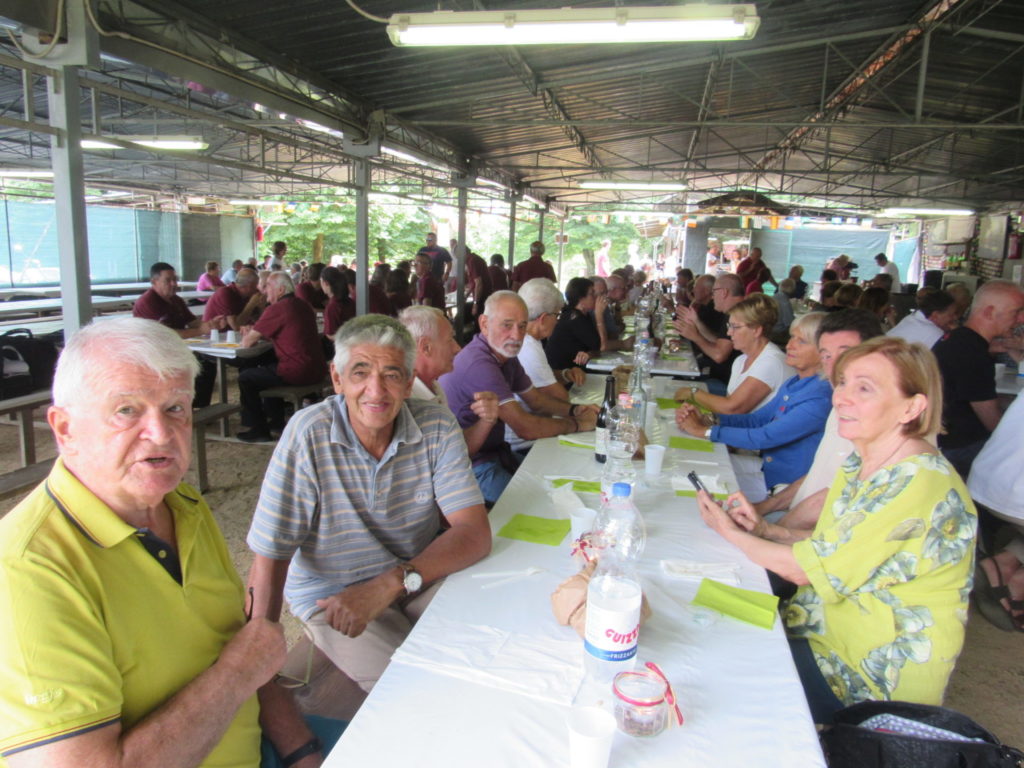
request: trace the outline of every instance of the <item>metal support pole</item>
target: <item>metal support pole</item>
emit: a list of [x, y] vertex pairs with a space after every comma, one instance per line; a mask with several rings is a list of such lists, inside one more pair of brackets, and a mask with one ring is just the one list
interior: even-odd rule
[[514, 257], [516, 238], [516, 201], [514, 198], [510, 200], [509, 217], [509, 226], [508, 249], [507, 267], [511, 270], [514, 263]]
[[371, 181], [369, 162], [364, 158], [353, 158], [354, 176], [357, 187], [356, 192], [356, 314], [360, 316], [368, 314], [369, 266], [369, 232], [368, 199]]
[[920, 122], [922, 118], [924, 97], [929, 56], [931, 31], [930, 30], [923, 35], [921, 56], [919, 70], [915, 106], [915, 122]]
[[558, 284], [561, 285], [563, 281], [562, 274], [563, 259], [565, 247], [565, 218], [563, 217], [560, 221], [560, 227], [558, 249], [558, 256], [557, 279]]
[[51, 75], [47, 76], [47, 90], [50, 125], [59, 131], [51, 137], [51, 166], [54, 173], [53, 185], [59, 254], [59, 262], [65, 338], [69, 338], [74, 332], [91, 321], [93, 312], [90, 293], [86, 211], [84, 196], [84, 176], [81, 147], [80, 92], [77, 66], [61, 66]]
[[458, 187], [458, 246], [457, 253], [453, 255], [456, 272], [456, 331], [458, 339], [463, 343], [465, 335], [465, 282], [466, 276], [465, 269], [469, 251], [466, 241], [466, 218], [468, 198], [468, 192], [466, 187]]
[[545, 214], [544, 209], [537, 207], [536, 210], [538, 211], [539, 215], [538, 241], [543, 242], [544, 236]]

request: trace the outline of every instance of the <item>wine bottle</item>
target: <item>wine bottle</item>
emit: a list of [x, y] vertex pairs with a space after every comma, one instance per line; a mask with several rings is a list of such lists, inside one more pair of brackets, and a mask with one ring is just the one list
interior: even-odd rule
[[596, 421], [595, 434], [595, 460], [600, 463], [605, 463], [607, 459], [608, 441], [608, 414], [615, 405], [616, 385], [614, 376], [608, 375], [606, 379], [604, 398]]

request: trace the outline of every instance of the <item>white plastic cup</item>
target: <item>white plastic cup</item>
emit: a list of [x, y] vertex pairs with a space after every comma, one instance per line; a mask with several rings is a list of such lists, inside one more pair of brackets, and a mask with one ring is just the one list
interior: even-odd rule
[[617, 725], [613, 715], [596, 706], [585, 706], [571, 708], [568, 719], [571, 768], [606, 768], [608, 764], [613, 740]]
[[995, 378], [998, 379], [1002, 378], [1006, 372], [1008, 366], [1004, 363], [995, 363]]
[[570, 545], [578, 539], [583, 534], [589, 532], [592, 528], [594, 520], [596, 516], [596, 511], [587, 507], [580, 507], [570, 511], [571, 535]]
[[227, 343], [237, 343], [237, 336], [235, 330], [228, 330], [226, 333], [226, 339]]
[[210, 339], [211, 343], [216, 343], [220, 342], [220, 331], [217, 329], [212, 329], [210, 332]]
[[645, 446], [645, 474], [649, 477], [656, 477], [661, 474], [666, 450], [665, 446], [657, 444], [649, 444]]

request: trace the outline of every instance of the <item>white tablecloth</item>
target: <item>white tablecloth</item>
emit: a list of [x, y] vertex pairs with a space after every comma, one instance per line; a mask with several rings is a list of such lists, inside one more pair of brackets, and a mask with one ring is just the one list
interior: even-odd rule
[[[661, 355], [657, 356], [652, 367], [652, 373], [660, 375], [675, 376], [686, 378], [696, 378], [700, 376], [700, 371], [695, 358], [689, 349], [679, 352], [670, 354], [683, 359], [664, 359]], [[632, 365], [632, 352], [615, 352], [603, 354], [590, 360], [585, 368], [590, 372], [608, 372], [620, 365]]]
[[[576, 570], [568, 555], [568, 536], [556, 547], [496, 537], [491, 556], [471, 568], [450, 576], [324, 764], [336, 768], [364, 765], [458, 768], [462, 766], [557, 767], [569, 765], [565, 720], [582, 667], [582, 643], [573, 630], [555, 623], [548, 598], [558, 584]], [[673, 682], [686, 724], [647, 741], [616, 733], [610, 766], [738, 766], [776, 766], [808, 768], [825, 764], [779, 621], [770, 631], [688, 607], [699, 583], [667, 578], [658, 567], [663, 558], [737, 564], [742, 587], [768, 591], [767, 576], [703, 524], [693, 499], [674, 496], [670, 478], [694, 468], [701, 474], [731, 474], [724, 446], [716, 445], [714, 454], [669, 449], [663, 476], [650, 488], [642, 481], [635, 496], [647, 523], [648, 541], [640, 571], [654, 616], [641, 630], [639, 659], [656, 661]], [[597, 480], [600, 471], [591, 450], [566, 447], [554, 439], [539, 440], [489, 517], [495, 533], [516, 513], [558, 518], [548, 494], [551, 473]], [[523, 570], [532, 566], [545, 569], [540, 573], [493, 588], [472, 574]], [[597, 507], [596, 495], [581, 494], [587, 506]]]

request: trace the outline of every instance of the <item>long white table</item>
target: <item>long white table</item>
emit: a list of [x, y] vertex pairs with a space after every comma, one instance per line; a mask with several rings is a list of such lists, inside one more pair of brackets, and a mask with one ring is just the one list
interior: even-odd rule
[[[23, 315], [34, 315], [41, 316], [48, 313], [62, 313], [64, 304], [62, 298], [46, 298], [34, 300], [0, 302], [0, 317], [9, 317]], [[133, 299], [123, 297], [91, 296], [91, 303], [94, 314], [105, 312], [131, 308]]]
[[[330, 768], [369, 765], [451, 768], [487, 766], [560, 768], [569, 762], [566, 720], [582, 670], [582, 642], [573, 630], [555, 623], [548, 598], [559, 583], [578, 569], [569, 559], [567, 538], [557, 547], [495, 537], [492, 555], [473, 567], [449, 577], [325, 762]], [[701, 474], [732, 475], [726, 449], [719, 444], [709, 453], [669, 449], [662, 478], [651, 486], [641, 482], [635, 497], [646, 519], [648, 539], [640, 573], [654, 616], [641, 628], [639, 659], [657, 661], [674, 685], [686, 723], [647, 741], [616, 733], [610, 764], [617, 767], [744, 766], [812, 767], [825, 765], [780, 622], [770, 631], [689, 607], [699, 583], [671, 580], [658, 567], [663, 558], [737, 563], [742, 586], [768, 592], [767, 575], [702, 523], [694, 499], [675, 496], [667, 477], [695, 469]], [[600, 470], [591, 449], [565, 447], [553, 438], [538, 441], [490, 515], [491, 530], [498, 531], [516, 513], [559, 518], [548, 494], [550, 475], [598, 479]], [[546, 569], [537, 575], [493, 588], [473, 574], [521, 570], [533, 566]], [[678, 431], [666, 421], [659, 420], [658, 440]], [[597, 508], [597, 496], [581, 494], [586, 505]]]
[[[653, 374], [686, 378], [696, 378], [700, 376], [700, 371], [693, 353], [688, 348], [676, 353], [669, 353], [673, 359], [667, 359], [660, 354], [656, 358], [652, 367]], [[587, 371], [605, 372], [610, 371], [621, 365], [632, 365], [632, 352], [614, 352], [604, 354], [591, 359], [586, 366]]]

